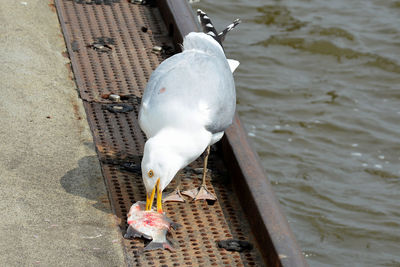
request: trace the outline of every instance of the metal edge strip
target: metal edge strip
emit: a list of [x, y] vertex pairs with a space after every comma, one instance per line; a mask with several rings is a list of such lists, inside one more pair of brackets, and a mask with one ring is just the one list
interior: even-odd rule
[[[240, 121], [239, 117], [236, 113], [233, 123], [226, 131], [222, 143], [224, 161], [227, 165], [231, 175], [234, 180], [234, 186], [243, 208], [246, 214], [259, 247], [267, 264], [273, 266], [308, 266], [303, 255], [291, 230], [284, 214], [281, 209], [256, 153], [249, 141], [245, 130]], [[190, 32], [195, 31], [200, 31], [200, 27], [196, 20], [191, 8], [186, 0], [159, 0], [157, 2], [161, 13], [176, 43], [182, 43], [183, 37]]]

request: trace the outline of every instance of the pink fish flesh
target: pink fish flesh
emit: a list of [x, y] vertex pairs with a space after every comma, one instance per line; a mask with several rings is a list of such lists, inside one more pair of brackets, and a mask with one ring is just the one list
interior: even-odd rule
[[143, 237], [152, 241], [143, 249], [146, 250], [167, 249], [171, 251], [175, 251], [171, 243], [167, 238], [167, 233], [173, 228], [175, 231], [180, 225], [171, 221], [164, 213], [159, 213], [153, 210], [149, 211], [145, 211], [146, 202], [139, 201], [132, 205], [128, 214], [127, 222], [129, 225], [126, 233], [123, 237], [129, 239], [139, 237], [139, 238]]

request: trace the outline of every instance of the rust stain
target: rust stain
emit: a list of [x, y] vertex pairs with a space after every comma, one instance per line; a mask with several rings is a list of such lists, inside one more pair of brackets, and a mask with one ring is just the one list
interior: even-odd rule
[[64, 51], [60, 54], [62, 54], [62, 56], [69, 59], [69, 53], [66, 51]]
[[109, 200], [108, 195], [104, 194], [103, 196], [102, 194], [99, 198], [100, 202], [104, 203], [105, 204], [109, 204]]
[[74, 75], [72, 69], [71, 63], [69, 62], [65, 64], [65, 65], [69, 72], [68, 78], [73, 81], [74, 79]]
[[101, 98], [104, 99], [109, 99], [110, 95], [114, 93], [103, 93], [105, 94], [101, 94]]
[[74, 115], [75, 119], [78, 120], [82, 120], [82, 117], [80, 116], [79, 107], [77, 103], [76, 104], [75, 100], [72, 100], [71, 103], [73, 105]]
[[110, 202], [108, 197], [109, 196], [105, 194], [98, 197], [98, 204], [111, 211], [111, 207]]
[[54, 0], [50, 0], [50, 3], [48, 5], [50, 8], [52, 12], [56, 13], [56, 8], [54, 2]]
[[96, 146], [98, 151], [106, 156], [115, 157], [118, 155], [121, 159], [122, 157], [119, 152], [112, 149], [113, 148], [108, 146], [104, 146], [102, 145], [97, 143]]
[[[70, 98], [70, 102], [71, 104], [73, 109], [74, 117], [77, 121], [81, 121], [82, 119], [78, 104], [77, 99], [73, 97]], [[84, 124], [79, 122], [77, 126], [80, 136], [84, 131]]]

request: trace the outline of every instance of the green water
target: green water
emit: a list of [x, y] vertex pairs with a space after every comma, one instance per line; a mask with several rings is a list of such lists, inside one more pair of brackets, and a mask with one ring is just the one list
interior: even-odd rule
[[386, 0], [338, 0], [334, 1], [312, 0], [250, 1], [240, 0], [232, 1], [222, 0], [216, 1], [203, 0], [193, 5], [194, 9], [201, 8], [208, 13], [215, 25], [221, 29], [238, 16], [243, 22], [225, 39], [225, 47], [228, 57], [239, 60], [241, 64], [235, 74], [238, 98], [238, 111], [261, 158], [264, 167], [306, 258], [311, 266], [400, 266], [400, 36], [400, 1]]

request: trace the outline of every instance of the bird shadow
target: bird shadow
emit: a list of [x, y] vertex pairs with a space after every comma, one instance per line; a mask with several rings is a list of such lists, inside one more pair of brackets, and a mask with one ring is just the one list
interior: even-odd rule
[[106, 213], [112, 213], [111, 208], [109, 202], [107, 193], [101, 171], [100, 170], [99, 160], [97, 156], [85, 156], [78, 161], [78, 167], [75, 168], [69, 171], [60, 179], [60, 183], [64, 190], [70, 194], [84, 198], [90, 200], [93, 202], [92, 206], [97, 209]]

